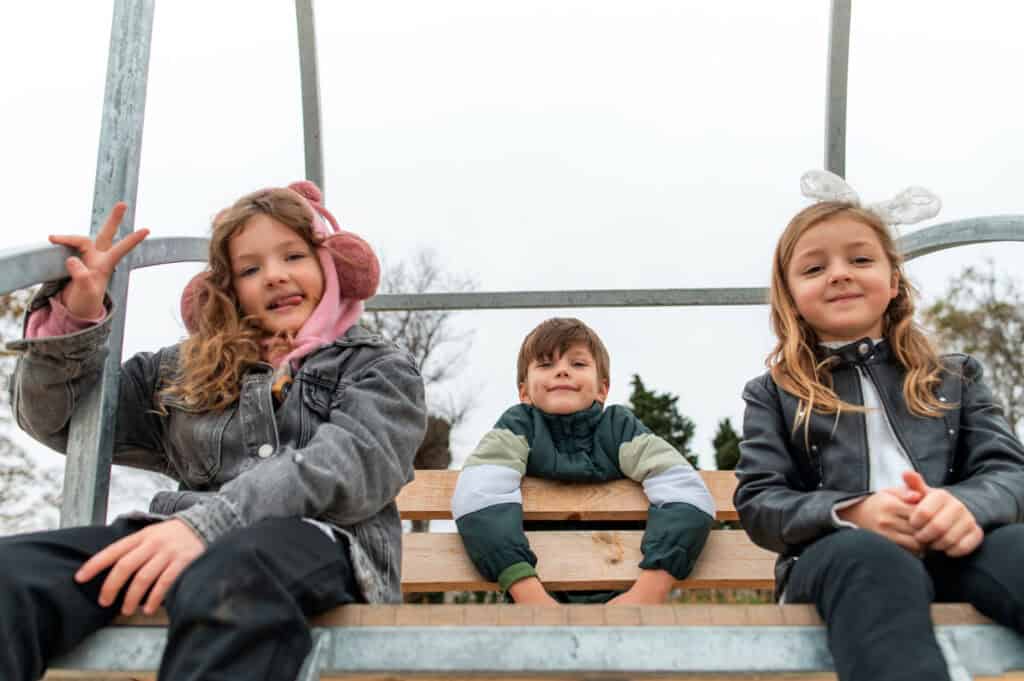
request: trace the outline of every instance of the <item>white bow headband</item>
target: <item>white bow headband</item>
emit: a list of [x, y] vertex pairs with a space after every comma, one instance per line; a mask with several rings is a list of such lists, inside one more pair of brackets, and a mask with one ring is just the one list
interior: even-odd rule
[[823, 170], [809, 170], [801, 178], [801, 191], [804, 196], [820, 201], [839, 201], [863, 208], [876, 214], [888, 225], [911, 224], [934, 217], [941, 210], [941, 200], [927, 189], [917, 186], [909, 187], [887, 201], [863, 205], [855, 191], [839, 175]]

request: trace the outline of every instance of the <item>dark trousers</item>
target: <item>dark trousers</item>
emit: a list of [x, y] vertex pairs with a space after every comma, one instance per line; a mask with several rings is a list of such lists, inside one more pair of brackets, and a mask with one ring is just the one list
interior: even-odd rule
[[[181, 574], [168, 593], [164, 604], [169, 615], [168, 641], [159, 670], [160, 681], [222, 681], [242, 679], [294, 681], [312, 643], [306, 617], [338, 605], [363, 600], [354, 578], [345, 539], [334, 542], [319, 528], [297, 519], [271, 519], [231, 532], [212, 544]], [[0, 677], [6, 681], [37, 681], [45, 672], [47, 663], [114, 619], [119, 612], [123, 593], [111, 607], [99, 607], [98, 596], [107, 571], [87, 584], [78, 584], [72, 577], [84, 561], [104, 547], [153, 521], [121, 518], [108, 526], [80, 527], [0, 538]]]
[[839, 678], [843, 681], [916, 681], [922, 679], [949, 680], [947, 668], [934, 633], [929, 607], [933, 601], [970, 603], [988, 617], [1021, 633], [1024, 628], [1024, 525], [1009, 525], [989, 532], [978, 549], [968, 556], [954, 559], [932, 552], [922, 561], [880, 535], [864, 530], [839, 530], [806, 548], [794, 566], [785, 590], [787, 602], [813, 602], [827, 626], [828, 640]]

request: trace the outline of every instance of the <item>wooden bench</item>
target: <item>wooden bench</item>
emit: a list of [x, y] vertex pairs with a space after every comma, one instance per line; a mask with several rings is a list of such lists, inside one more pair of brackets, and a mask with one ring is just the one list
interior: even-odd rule
[[[538, 556], [539, 578], [552, 590], [626, 589], [637, 577], [642, 531], [571, 531], [527, 532], [531, 547]], [[627, 479], [601, 485], [565, 484], [525, 477], [522, 488], [524, 521], [576, 520], [581, 521], [621, 521], [646, 520], [648, 502], [639, 485]], [[404, 535], [402, 585], [405, 592], [480, 590], [496, 590], [498, 585], [484, 581], [465, 554], [459, 536], [453, 533], [421, 533]], [[692, 575], [678, 585], [687, 588], [753, 588], [770, 589], [773, 585], [774, 554], [753, 545], [741, 530], [717, 530], [712, 533]], [[451, 519], [450, 502], [458, 471], [418, 471], [416, 481], [404, 489], [398, 500], [403, 518], [414, 520]], [[731, 472], [708, 471], [702, 474], [715, 499], [717, 520], [737, 520], [731, 498], [736, 482]]]
[[[629, 678], [633, 675], [658, 674], [657, 678], [730, 678], [729, 673], [774, 671], [770, 678], [835, 678], [829, 675], [793, 676], [831, 669], [823, 627], [811, 605], [677, 604], [658, 606], [577, 605], [549, 608], [509, 605], [345, 605], [312, 620], [317, 644], [305, 679], [326, 678], [390, 679], [409, 678], [553, 678], [560, 679]], [[626, 588], [638, 574], [640, 531], [530, 532], [541, 579], [551, 588], [574, 590]], [[165, 617], [124, 617], [59, 662], [62, 671], [50, 672], [49, 681], [151, 678], [163, 646]], [[1024, 668], [1024, 648], [1015, 634], [992, 623], [965, 604], [934, 605], [933, 616], [956, 678], [996, 676], [1011, 668]], [[565, 484], [526, 478], [522, 484], [525, 520], [644, 520], [648, 503], [639, 485], [626, 480], [600, 485]], [[430, 532], [404, 536], [402, 587], [404, 592], [486, 590], [498, 588], [478, 575], [454, 533]], [[691, 576], [678, 584], [683, 588], [772, 588], [774, 554], [753, 545], [742, 530], [714, 530]], [[402, 517], [409, 520], [450, 520], [450, 500], [458, 471], [418, 471], [416, 480], [398, 496]], [[715, 500], [717, 520], [737, 520], [731, 497], [736, 483], [732, 472], [706, 471], [701, 473]], [[110, 671], [145, 673], [120, 677]]]

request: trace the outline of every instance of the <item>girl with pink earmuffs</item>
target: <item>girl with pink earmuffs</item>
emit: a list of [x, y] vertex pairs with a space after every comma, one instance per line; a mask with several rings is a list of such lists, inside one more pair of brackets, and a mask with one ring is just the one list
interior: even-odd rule
[[[72, 528], [0, 538], [0, 666], [11, 681], [40, 679], [50, 658], [65, 651], [121, 613], [153, 612], [163, 604], [169, 617], [168, 641], [160, 669], [161, 679], [253, 678], [294, 680], [312, 642], [305, 618], [342, 603], [399, 601], [401, 527], [394, 497], [413, 474], [412, 460], [425, 428], [424, 390], [419, 372], [411, 356], [355, 324], [379, 281], [379, 264], [370, 246], [354, 234], [341, 231], [312, 182], [248, 193], [213, 219], [208, 267], [188, 284], [182, 298], [182, 315], [189, 335], [178, 344], [128, 359], [121, 368], [113, 462], [159, 472], [179, 481], [179, 490], [157, 493], [147, 512], [122, 516], [108, 526]], [[115, 264], [148, 235], [145, 229], [113, 241], [126, 205], [117, 204], [97, 237], [51, 236], [51, 242], [78, 250], [66, 263], [69, 279], [44, 285], [31, 303], [23, 340], [10, 345], [22, 351], [13, 380], [13, 402], [19, 426], [45, 445], [64, 452], [76, 399], [100, 380], [111, 307], [104, 293]]]

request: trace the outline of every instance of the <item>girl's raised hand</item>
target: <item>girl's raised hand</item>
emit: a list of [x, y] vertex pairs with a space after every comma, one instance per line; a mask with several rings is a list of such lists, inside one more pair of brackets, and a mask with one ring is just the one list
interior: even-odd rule
[[922, 498], [908, 520], [915, 531], [914, 538], [923, 545], [937, 551], [941, 551], [952, 557], [960, 557], [972, 553], [981, 543], [984, 538], [984, 533], [971, 512], [961, 501], [945, 489], [929, 487], [919, 473], [911, 471], [903, 472], [903, 479], [909, 490], [920, 493]]
[[137, 230], [114, 243], [113, 239], [128, 207], [124, 202], [117, 202], [94, 241], [89, 237], [76, 235], [52, 235], [48, 238], [51, 243], [76, 249], [80, 255], [68, 257], [64, 263], [72, 280], [61, 293], [61, 301], [73, 316], [84, 319], [95, 319], [103, 316], [105, 312], [103, 301], [107, 286], [114, 270], [119, 261], [149, 234], [149, 229]]

